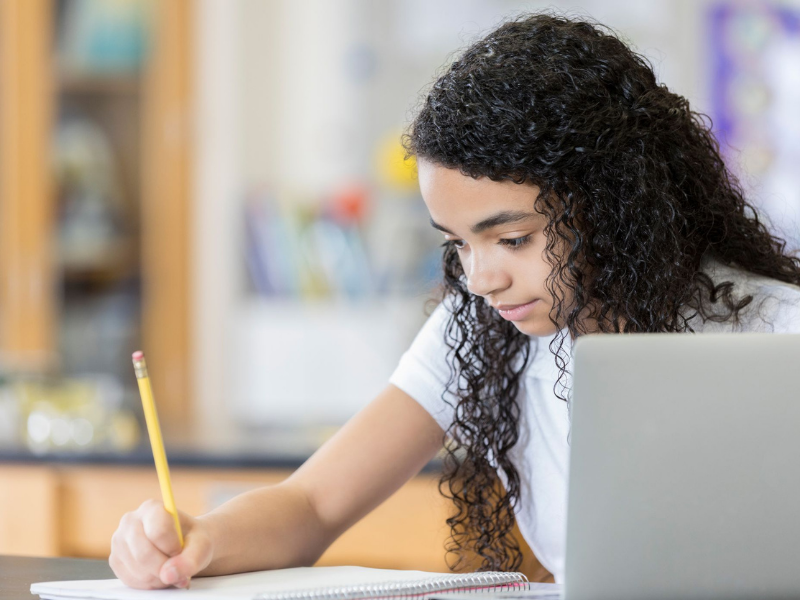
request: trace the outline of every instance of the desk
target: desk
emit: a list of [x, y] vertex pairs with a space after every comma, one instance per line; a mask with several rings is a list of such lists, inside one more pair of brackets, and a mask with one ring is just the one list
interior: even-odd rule
[[88, 579], [106, 579], [115, 577], [106, 561], [68, 558], [42, 558], [7, 556], [0, 556], [0, 599], [5, 600], [34, 600], [39, 597], [31, 595], [30, 588], [32, 583], [47, 581], [75, 580]]

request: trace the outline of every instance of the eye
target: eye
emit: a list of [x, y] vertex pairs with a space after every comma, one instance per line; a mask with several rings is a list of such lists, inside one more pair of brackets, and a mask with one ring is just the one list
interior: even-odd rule
[[455, 239], [446, 239], [442, 246], [445, 247], [451, 246], [457, 248], [455, 249], [460, 250], [465, 247], [465, 243], [463, 240]]
[[518, 249], [524, 246], [530, 242], [533, 234], [529, 234], [521, 237], [515, 238], [500, 239], [499, 243], [508, 247], [513, 250]]

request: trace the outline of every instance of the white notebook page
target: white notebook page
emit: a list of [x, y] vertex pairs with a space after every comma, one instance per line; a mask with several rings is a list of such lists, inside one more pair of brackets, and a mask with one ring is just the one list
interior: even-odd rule
[[[321, 598], [325, 596], [325, 591], [361, 586], [372, 586], [390, 583], [398, 585], [436, 581], [450, 589], [466, 587], [480, 587], [492, 580], [491, 573], [455, 574], [414, 571], [373, 569], [362, 567], [306, 567], [223, 576], [193, 579], [190, 590], [173, 589], [155, 590], [136, 590], [126, 586], [116, 579], [35, 583], [31, 587], [31, 592], [47, 600], [86, 599], [109, 600], [142, 600], [170, 598], [217, 600], [276, 596], [319, 589]], [[509, 582], [526, 580], [520, 574], [495, 574]], [[430, 591], [441, 591], [441, 587]]]

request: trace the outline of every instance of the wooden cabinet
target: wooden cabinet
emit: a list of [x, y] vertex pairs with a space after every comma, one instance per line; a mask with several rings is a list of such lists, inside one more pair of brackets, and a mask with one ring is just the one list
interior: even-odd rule
[[163, 426], [169, 431], [190, 423], [190, 319], [192, 314], [190, 296], [191, 194], [191, 158], [193, 110], [191, 74], [193, 70], [192, 35], [194, 1], [189, 0], [154, 1], [152, 54], [146, 72], [146, 95], [143, 107], [143, 152], [142, 239], [142, 342], [148, 356], [148, 365]]
[[42, 556], [60, 556], [58, 535], [59, 519], [58, 477], [54, 470], [47, 467], [34, 467], [22, 465], [0, 465], [0, 554], [12, 554]]
[[[190, 182], [192, 30], [192, 0], [151, 1], [148, 25], [149, 53], [140, 70], [125, 76], [62, 71], [57, 53], [55, 26], [70, 0], [0, 0], [0, 370], [13, 373], [58, 374], [64, 365], [64, 340], [59, 339], [70, 288], [66, 280], [78, 273], [77, 287], [105, 285], [110, 291], [131, 280], [142, 289], [132, 327], [140, 328], [135, 337], [147, 350], [164, 429], [171, 430], [188, 421], [190, 391], [189, 294]], [[90, 268], [67, 261], [59, 230], [60, 207], [54, 169], [58, 121], [66, 113], [74, 118], [76, 110], [87, 121], [108, 135], [125, 190], [119, 194], [129, 206], [123, 212], [125, 232], [117, 243], [91, 253]]]
[[0, 356], [6, 365], [24, 369], [42, 369], [52, 362], [54, 350], [55, 299], [52, 290], [54, 273], [52, 241], [54, 210], [49, 164], [50, 131], [54, 109], [51, 72], [51, 40], [52, 4], [50, 0], [1, 0], [0, 5]]
[[[0, 554], [106, 558], [110, 550], [110, 539], [122, 515], [149, 498], [158, 498], [160, 493], [154, 470], [149, 467], [58, 465], [0, 465]], [[448, 510], [447, 502], [438, 494], [436, 475], [420, 475], [409, 482], [387, 501], [340, 537], [319, 560], [320, 565], [352, 564], [376, 567], [417, 569], [439, 571], [446, 570], [443, 547], [447, 534], [445, 522]], [[235, 495], [256, 487], [278, 483], [288, 475], [290, 471], [272, 470], [236, 470], [172, 468], [172, 475], [176, 500], [181, 509], [193, 514], [204, 513]]]

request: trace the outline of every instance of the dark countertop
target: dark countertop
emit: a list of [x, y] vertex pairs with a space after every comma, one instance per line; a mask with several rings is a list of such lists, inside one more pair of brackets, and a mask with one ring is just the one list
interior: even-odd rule
[[[272, 453], [268, 454], [244, 451], [236, 452], [201, 449], [173, 448], [167, 447], [166, 450], [170, 466], [174, 468], [215, 468], [248, 469], [268, 468], [275, 469], [296, 469], [310, 456], [311, 452], [307, 454], [290, 454]], [[129, 453], [105, 452], [71, 452], [35, 454], [26, 449], [0, 449], [0, 463], [33, 464], [113, 465], [118, 466], [153, 466], [153, 457], [149, 447], [141, 447]]]
[[[279, 430], [243, 432], [234, 436], [212, 439], [198, 435], [174, 436], [171, 443], [170, 437], [165, 435], [166, 450], [170, 468], [273, 469], [294, 470], [300, 466], [335, 432], [334, 428], [302, 430], [286, 429]], [[104, 465], [125, 466], [153, 466], [153, 456], [145, 439], [143, 444], [128, 452], [117, 452], [105, 450], [72, 451], [36, 453], [24, 446], [0, 446], [0, 464]], [[428, 472], [441, 470], [441, 460], [435, 459], [423, 471]]]
[[[234, 435], [210, 437], [199, 434], [169, 435], [165, 433], [166, 450], [170, 466], [194, 468], [254, 468], [296, 469], [336, 431], [332, 428], [320, 429], [280, 429], [261, 431], [241, 431]], [[24, 445], [10, 446], [0, 446], [0, 463], [55, 464], [153, 466], [153, 458], [146, 435], [139, 446], [130, 451], [123, 452], [104, 449], [73, 450], [41, 452], [33, 452]]]
[[94, 579], [112, 579], [114, 575], [106, 561], [69, 558], [44, 558], [34, 557], [0, 556], [0, 597], [4, 600], [34, 600], [39, 597], [31, 595], [30, 588], [32, 583], [51, 581]]

